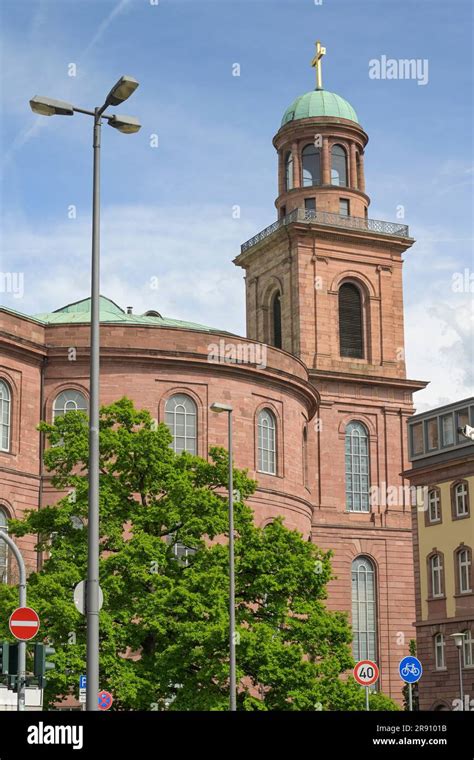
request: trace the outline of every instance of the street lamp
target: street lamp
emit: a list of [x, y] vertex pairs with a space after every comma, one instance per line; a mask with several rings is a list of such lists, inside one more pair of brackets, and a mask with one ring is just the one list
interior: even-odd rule
[[228, 447], [229, 469], [228, 477], [229, 511], [229, 656], [230, 663], [229, 682], [229, 706], [230, 711], [236, 711], [236, 661], [235, 638], [235, 577], [234, 554], [234, 527], [233, 504], [233, 473], [232, 450], [232, 416], [233, 406], [223, 403], [215, 402], [210, 405], [210, 409], [215, 413], [228, 413]]
[[89, 427], [88, 548], [88, 566], [86, 588], [87, 652], [87, 679], [86, 710], [91, 711], [98, 711], [99, 671], [99, 373], [100, 351], [99, 333], [100, 321], [100, 154], [102, 118], [106, 119], [109, 125], [124, 133], [135, 133], [141, 128], [138, 121], [135, 117], [109, 115], [104, 112], [108, 106], [118, 105], [128, 98], [138, 86], [138, 81], [131, 77], [122, 76], [111, 89], [103, 105], [91, 111], [76, 107], [68, 103], [37, 95], [29, 101], [32, 111], [45, 116], [60, 115], [73, 115], [75, 111], [94, 117], [93, 132], [93, 197], [92, 220], [91, 302], [90, 351], [90, 404]]
[[464, 691], [463, 686], [462, 663], [462, 651], [463, 647], [464, 639], [467, 634], [460, 632], [458, 633], [451, 634], [451, 638], [453, 638], [455, 646], [458, 650], [459, 666], [459, 678], [460, 688], [461, 710], [464, 710]]

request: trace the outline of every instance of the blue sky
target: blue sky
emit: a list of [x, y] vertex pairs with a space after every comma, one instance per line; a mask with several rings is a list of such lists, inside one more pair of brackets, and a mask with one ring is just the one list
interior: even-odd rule
[[[243, 242], [275, 219], [276, 157], [271, 141], [286, 107], [298, 95], [315, 87], [310, 63], [316, 38], [325, 43], [324, 86], [350, 100], [370, 138], [366, 154], [366, 183], [372, 218], [395, 220], [400, 205], [417, 242], [405, 257], [405, 320], [409, 377], [432, 380], [428, 389], [417, 395], [418, 410], [473, 394], [472, 292], [466, 286], [459, 292], [452, 287], [454, 273], [473, 273], [472, 245], [473, 107], [472, 84], [472, 3], [462, 0], [363, 1], [312, 0], [159, 0], [157, 6], [143, 0], [1, 0], [1, 61], [7, 74], [1, 94], [2, 202], [2, 272], [24, 272], [24, 294], [1, 293], [4, 304], [25, 313], [43, 312], [88, 295], [90, 242], [91, 120], [84, 116], [44, 118], [33, 115], [27, 101], [36, 94], [59, 98], [87, 108], [99, 105], [116, 79], [125, 72], [139, 79], [140, 89], [117, 111], [137, 115], [144, 126], [138, 135], [124, 136], [104, 125], [102, 185], [102, 293], [138, 312], [154, 307], [167, 316], [196, 321], [245, 334], [243, 273], [231, 263]], [[412, 80], [370, 80], [369, 60], [382, 57], [428, 59], [428, 83], [423, 86]], [[232, 76], [232, 64], [240, 64], [240, 77]], [[241, 207], [240, 219], [233, 218], [232, 207]], [[159, 147], [149, 145], [156, 133]], [[157, 277], [158, 289], [149, 287]]]

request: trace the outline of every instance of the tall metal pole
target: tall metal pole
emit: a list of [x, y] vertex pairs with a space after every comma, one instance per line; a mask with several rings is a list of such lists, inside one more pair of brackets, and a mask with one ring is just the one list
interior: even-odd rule
[[[23, 558], [19, 550], [14, 541], [10, 538], [6, 532], [0, 530], [0, 539], [3, 539], [11, 549], [17, 561], [19, 572], [19, 607], [27, 607], [26, 581], [26, 570]], [[26, 641], [18, 641], [18, 682], [17, 705], [17, 711], [25, 711], [25, 696], [26, 674]]]
[[98, 592], [99, 578], [99, 411], [100, 309], [100, 158], [101, 116], [103, 109], [96, 108], [94, 118], [93, 145], [93, 199], [92, 224], [91, 304], [90, 347], [90, 401], [89, 424], [89, 464], [88, 473], [89, 477], [88, 498], [88, 569], [86, 589], [87, 661], [86, 710], [91, 711], [98, 711], [99, 671], [99, 596]]
[[230, 695], [230, 711], [236, 711], [236, 658], [235, 625], [235, 577], [234, 554], [234, 526], [233, 503], [233, 462], [232, 445], [233, 441], [232, 430], [232, 411], [228, 411], [228, 445], [229, 467], [229, 572], [229, 635], [230, 669], [229, 683]]
[[367, 685], [365, 688], [365, 695], [366, 707], [366, 711], [370, 711], [369, 694], [369, 688]]
[[413, 711], [413, 702], [412, 689], [412, 685], [410, 682], [408, 685], [409, 705], [409, 711]]
[[462, 663], [462, 646], [458, 647], [458, 651], [459, 673], [460, 690], [461, 706], [461, 710], [465, 710], [464, 701], [464, 690], [463, 686]]

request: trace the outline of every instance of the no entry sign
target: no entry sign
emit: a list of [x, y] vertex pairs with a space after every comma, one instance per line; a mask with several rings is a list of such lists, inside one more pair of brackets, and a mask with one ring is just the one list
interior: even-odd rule
[[375, 662], [368, 660], [362, 660], [357, 663], [353, 671], [354, 679], [360, 684], [364, 686], [369, 686], [375, 683], [379, 678], [379, 670], [377, 665]]
[[36, 611], [28, 607], [19, 607], [10, 615], [9, 625], [10, 631], [15, 638], [21, 641], [27, 641], [33, 638], [38, 632], [40, 625], [40, 620]]

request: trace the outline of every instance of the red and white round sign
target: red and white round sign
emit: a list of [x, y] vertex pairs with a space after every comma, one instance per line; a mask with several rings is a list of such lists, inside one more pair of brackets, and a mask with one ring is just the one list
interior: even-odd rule
[[368, 660], [362, 660], [357, 663], [353, 671], [354, 679], [360, 684], [364, 686], [369, 686], [375, 683], [379, 678], [379, 670], [377, 665], [375, 662]]
[[33, 638], [38, 632], [40, 625], [40, 620], [36, 611], [28, 607], [19, 607], [10, 615], [9, 624], [10, 631], [15, 638], [22, 641], [27, 641]]

